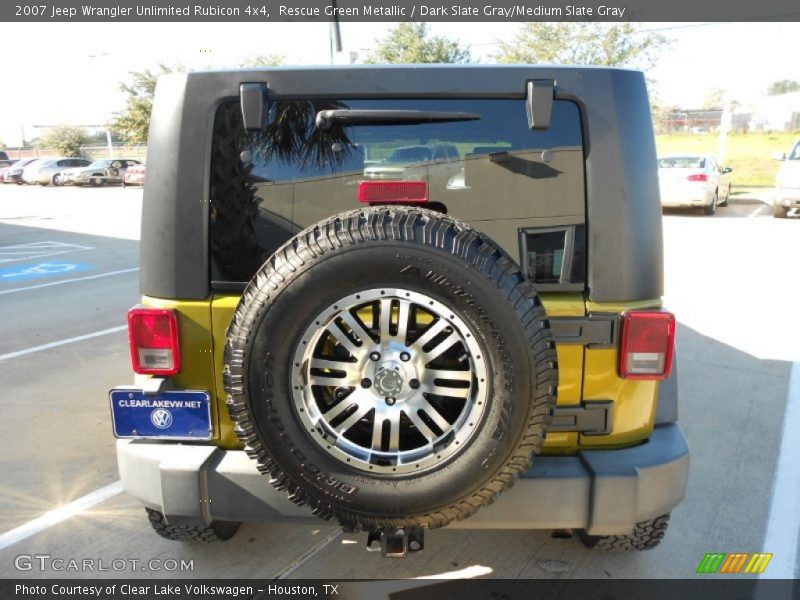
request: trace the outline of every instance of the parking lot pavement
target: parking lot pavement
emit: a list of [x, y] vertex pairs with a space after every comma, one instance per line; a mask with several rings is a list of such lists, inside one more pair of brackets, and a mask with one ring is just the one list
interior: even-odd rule
[[[588, 577], [691, 577], [705, 552], [775, 552], [774, 560], [797, 572], [795, 519], [771, 512], [780, 487], [779, 456], [792, 370], [798, 358], [797, 277], [791, 277], [793, 265], [779, 258], [796, 254], [797, 219], [777, 220], [750, 198], [736, 199], [712, 218], [689, 211], [671, 211], [665, 215], [666, 305], [679, 316], [678, 367], [680, 372], [681, 420], [693, 453], [687, 498], [673, 513], [669, 532], [660, 547], [647, 553], [603, 554], [585, 550], [576, 539], [556, 539], [541, 531], [478, 531], [447, 529], [428, 532], [425, 551], [404, 560], [385, 559], [364, 549], [365, 534], [340, 534], [335, 526], [321, 522], [244, 525], [237, 536], [222, 546], [182, 545], [159, 539], [149, 528], [142, 506], [113, 487], [117, 477], [106, 395], [108, 388], [131, 380], [125, 332], [120, 329], [82, 340], [80, 336], [121, 327], [126, 309], [137, 301], [136, 271], [89, 279], [82, 278], [136, 267], [138, 222], [103, 221], [112, 206], [125, 216], [139, 211], [139, 191], [114, 188], [95, 190], [13, 188], [10, 204], [0, 187], [0, 247], [53, 242], [91, 248], [13, 261], [20, 266], [60, 261], [93, 266], [85, 271], [38, 274], [36, 278], [0, 283], [0, 318], [5, 334], [0, 341], [0, 395], [3, 485], [0, 492], [0, 577], [97, 576], [97, 572], [61, 572], [50, 569], [19, 571], [16, 557], [46, 553], [53, 557], [103, 560], [107, 568], [115, 558], [141, 561], [101, 574], [105, 577], [250, 577], [393, 578], [442, 575], [517, 578]], [[100, 490], [104, 494], [97, 504], [73, 517], [63, 509], [38, 522], [34, 519]], [[192, 560], [193, 571], [152, 572], [143, 562], [151, 558]], [[767, 535], [777, 520], [789, 529], [788, 536]], [[14, 542], [2, 547], [14, 530]]]
[[[0, 318], [3, 334], [0, 338], [0, 401], [3, 417], [0, 428], [3, 447], [0, 464], [4, 484], [0, 489], [0, 531], [8, 531], [52, 509], [116, 480], [113, 440], [109, 436], [108, 411], [103, 389], [130, 379], [124, 312], [138, 300], [138, 223], [127, 224], [128, 232], [122, 232], [102, 220], [110, 198], [81, 198], [75, 190], [56, 190], [6, 186], [0, 189]], [[140, 205], [140, 193], [126, 196], [127, 205]], [[66, 231], [58, 229], [61, 214], [70, 213]]]
[[125, 315], [119, 307], [135, 303], [138, 286], [138, 242], [101, 236], [70, 233], [17, 225], [9, 225], [0, 220], [0, 311], [4, 316], [4, 334], [0, 340], [0, 356], [35, 346], [47, 344], [124, 324]]
[[[262, 525], [244, 524], [236, 537], [223, 547], [215, 544], [176, 545], [155, 535], [147, 524], [144, 510], [138, 502], [124, 494], [116, 496], [87, 513], [56, 525], [38, 534], [0, 551], [0, 577], [18, 576], [37, 578], [58, 575], [52, 571], [42, 573], [36, 569], [20, 574], [14, 567], [15, 557], [47, 554], [54, 558], [70, 558], [76, 556], [95, 559], [96, 570], [68, 573], [69, 577], [84, 578], [99, 577], [160, 577], [206, 578], [215, 577], [248, 578], [266, 576], [266, 572], [281, 572], [299, 561], [337, 529], [322, 522], [299, 526], [288, 524]], [[191, 565], [166, 572], [170, 559], [191, 561]], [[125, 560], [125, 567], [121, 572], [112, 569], [112, 560]], [[109, 571], [98, 573], [101, 562]]]

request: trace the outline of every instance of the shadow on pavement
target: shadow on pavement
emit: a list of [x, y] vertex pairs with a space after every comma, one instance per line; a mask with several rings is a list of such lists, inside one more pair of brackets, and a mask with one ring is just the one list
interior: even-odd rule
[[[761, 360], [682, 325], [678, 333], [681, 406], [680, 419], [692, 450], [692, 467], [686, 500], [676, 508], [665, 540], [656, 550], [627, 554], [599, 553], [584, 548], [577, 539], [553, 539], [547, 531], [478, 531], [442, 529], [428, 532], [425, 551], [405, 559], [385, 559], [364, 549], [366, 534], [342, 534], [325, 543], [337, 527], [320, 521], [318, 525], [303, 523], [245, 524], [235, 538], [220, 545], [184, 545], [159, 539], [150, 529], [144, 511], [135, 501], [124, 496], [48, 532], [45, 544], [42, 536], [20, 543], [14, 552], [45, 549], [60, 556], [96, 555], [110, 559], [120, 555], [144, 560], [152, 557], [192, 559], [194, 571], [169, 573], [171, 577], [253, 577], [269, 579], [285, 574], [293, 578], [361, 579], [476, 575], [494, 578], [692, 578], [705, 552], [760, 552], [769, 511], [774, 466], [779, 446], [791, 362]], [[140, 577], [148, 574], [127, 571], [106, 574], [113, 577]], [[76, 440], [74, 448], [64, 448], [64, 452], [79, 452], [81, 444]], [[49, 573], [25, 573], [39, 577]], [[7, 561], [7, 550], [0, 557]]]

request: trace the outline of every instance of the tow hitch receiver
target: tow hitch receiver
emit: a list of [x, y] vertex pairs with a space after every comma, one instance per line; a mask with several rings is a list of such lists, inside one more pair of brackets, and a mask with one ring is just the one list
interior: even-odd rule
[[[388, 528], [372, 530], [368, 533], [367, 546], [367, 551], [380, 551], [383, 557], [405, 558], [409, 552], [417, 552], [424, 549], [424, 529], [420, 527], [410, 527], [412, 528], [398, 529]], [[375, 546], [375, 542], [379, 542], [379, 547]]]

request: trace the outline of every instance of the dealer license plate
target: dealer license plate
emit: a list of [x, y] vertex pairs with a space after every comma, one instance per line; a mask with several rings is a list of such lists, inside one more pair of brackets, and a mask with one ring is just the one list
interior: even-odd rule
[[164, 391], [156, 395], [147, 395], [141, 390], [120, 388], [109, 391], [114, 435], [118, 438], [141, 438], [191, 440], [209, 440], [212, 434], [209, 393], [203, 391], [177, 390]]

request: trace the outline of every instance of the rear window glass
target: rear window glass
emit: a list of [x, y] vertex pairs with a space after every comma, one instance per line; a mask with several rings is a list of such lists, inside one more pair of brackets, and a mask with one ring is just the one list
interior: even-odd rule
[[[238, 101], [221, 106], [216, 119], [211, 175], [211, 279], [218, 284], [248, 281], [266, 258], [297, 232], [327, 217], [359, 206], [359, 189], [374, 182], [397, 181], [424, 182], [429, 206], [471, 223], [484, 230], [523, 264], [519, 243], [519, 231], [530, 231], [536, 220], [548, 219], [546, 225], [583, 223], [585, 213], [581, 119], [576, 103], [555, 100], [550, 128], [541, 131], [528, 128], [524, 99], [382, 99], [283, 99], [270, 102], [263, 131], [244, 134]], [[321, 110], [350, 116], [355, 111], [381, 111], [370, 123], [345, 115], [327, 128], [315, 123]], [[413, 111], [421, 117], [398, 122], [395, 113]], [[494, 234], [491, 229], [504, 231], [503, 235]]]
[[704, 168], [706, 161], [704, 157], [671, 157], [659, 159], [658, 164], [659, 168]]

